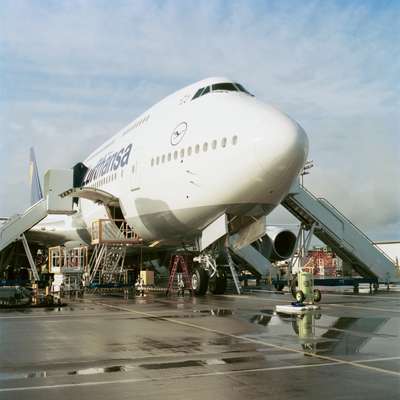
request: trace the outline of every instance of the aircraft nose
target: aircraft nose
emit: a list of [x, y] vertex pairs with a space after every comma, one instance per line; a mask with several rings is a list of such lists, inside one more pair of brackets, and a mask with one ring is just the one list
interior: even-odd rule
[[262, 176], [263, 181], [272, 182], [280, 186], [285, 187], [291, 184], [302, 168], [307, 158], [308, 152], [308, 139], [306, 134], [302, 127], [289, 117], [277, 110], [273, 109], [267, 112], [261, 123], [257, 128], [257, 133], [254, 141], [255, 151]]

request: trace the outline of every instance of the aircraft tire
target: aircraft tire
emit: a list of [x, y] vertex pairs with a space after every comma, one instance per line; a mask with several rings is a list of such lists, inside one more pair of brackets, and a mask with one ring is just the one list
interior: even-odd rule
[[226, 289], [227, 279], [225, 275], [222, 271], [218, 271], [218, 276], [217, 274], [213, 277], [209, 279], [209, 291], [213, 294], [217, 295], [222, 294], [224, 293]]
[[204, 296], [207, 291], [208, 285], [208, 281], [209, 279], [208, 274], [203, 268], [199, 267], [195, 267], [192, 272], [192, 288], [195, 295], [200, 296]]
[[313, 294], [313, 298], [314, 302], [319, 302], [321, 301], [321, 297], [322, 297], [321, 293], [319, 289], [314, 289]]
[[305, 299], [305, 297], [304, 293], [300, 290], [299, 289], [296, 293], [296, 297], [295, 295], [296, 300], [298, 303], [302, 303]]

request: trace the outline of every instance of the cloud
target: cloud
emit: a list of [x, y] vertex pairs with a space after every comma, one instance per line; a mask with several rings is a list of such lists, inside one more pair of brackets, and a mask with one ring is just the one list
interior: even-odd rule
[[[239, 1], [229, 2], [95, 1], [46, 2], [42, 1], [3, 1], [0, 13], [0, 167], [0, 215], [18, 212], [27, 204], [26, 173], [29, 146], [35, 144], [41, 171], [51, 167], [70, 167], [144, 110], [165, 96], [185, 85], [211, 75], [228, 76], [242, 82], [261, 99], [273, 103], [296, 119], [308, 132], [311, 145], [310, 155], [316, 166], [306, 180], [311, 189], [331, 201], [371, 235], [381, 239], [392, 238], [400, 229], [398, 180], [399, 174], [399, 94], [400, 50], [398, 45], [400, 8], [398, 2], [345, 2]], [[278, 212], [270, 218], [287, 220], [286, 214]], [[63, 144], [67, 137], [68, 152]]]

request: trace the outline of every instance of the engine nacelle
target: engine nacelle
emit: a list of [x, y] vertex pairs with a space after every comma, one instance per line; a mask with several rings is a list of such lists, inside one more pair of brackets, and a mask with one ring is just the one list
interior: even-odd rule
[[268, 259], [271, 261], [280, 261], [285, 260], [291, 257], [295, 249], [296, 241], [296, 235], [292, 231], [279, 227], [271, 226], [266, 228], [266, 234], [261, 238], [255, 242], [251, 244]]

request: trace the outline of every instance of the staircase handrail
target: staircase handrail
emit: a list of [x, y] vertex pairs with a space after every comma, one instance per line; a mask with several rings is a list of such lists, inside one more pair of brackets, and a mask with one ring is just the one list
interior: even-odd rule
[[302, 185], [300, 183], [300, 187], [311, 197], [315, 200], [318, 200], [332, 208], [336, 213], [348, 223], [362, 236], [369, 242], [384, 256], [391, 262], [393, 263], [393, 261], [389, 255], [382, 250], [382, 249], [375, 245], [373, 241], [363, 232], [353, 223], [341, 212], [331, 203], [325, 198], [323, 197], [317, 197], [314, 195], [307, 189]]
[[[121, 219], [99, 219], [92, 222], [92, 240], [100, 240], [103, 242], [123, 242], [130, 241], [141, 242], [142, 240], [140, 236], [131, 228], [125, 220]], [[121, 225], [117, 225], [118, 222]]]
[[317, 199], [325, 203], [329, 206], [340, 216], [347, 222], [362, 236], [371, 244], [383, 255], [390, 261], [393, 262], [390, 256], [384, 251], [376, 245], [374, 243], [370, 238], [353, 223], [331, 203], [325, 198], [322, 197]]

